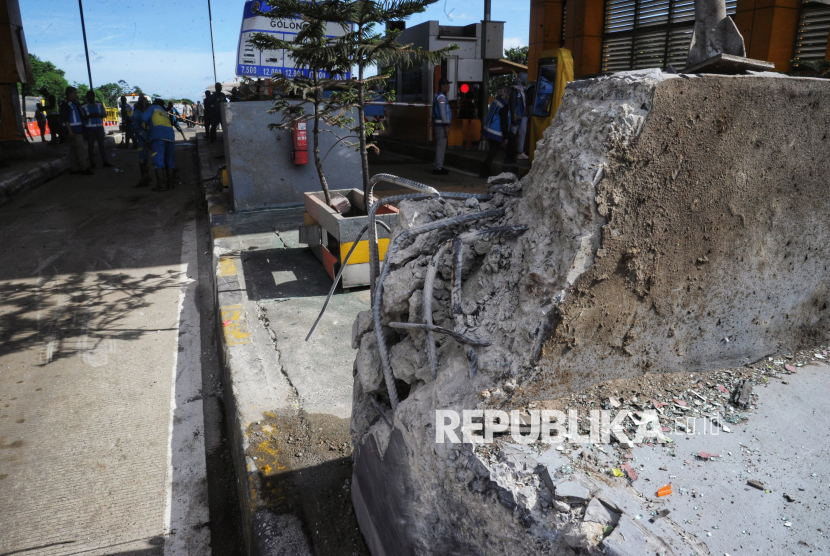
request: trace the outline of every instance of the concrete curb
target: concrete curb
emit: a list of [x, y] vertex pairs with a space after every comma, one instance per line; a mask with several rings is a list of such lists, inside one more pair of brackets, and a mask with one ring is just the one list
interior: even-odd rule
[[[36, 188], [70, 169], [69, 154], [44, 161], [38, 166], [4, 180], [0, 180], [0, 206], [9, 202], [14, 198], [28, 191]], [[107, 148], [114, 148], [116, 144], [113, 138], [107, 136], [105, 139]]]
[[[259, 325], [256, 302], [248, 298], [241, 258], [243, 243], [234, 237], [233, 216], [228, 214], [229, 195], [221, 191], [205, 192], [210, 225], [214, 293], [220, 357], [223, 376], [228, 434], [240, 501], [244, 536], [248, 554], [252, 556], [311, 556], [310, 544], [297, 517], [289, 514], [278, 515], [269, 510], [261, 491], [262, 483], [257, 464], [247, 453], [251, 440], [248, 433], [251, 425], [270, 412], [294, 409], [289, 403], [293, 389], [279, 370], [279, 362], [267, 329]], [[196, 136], [199, 180], [211, 179], [217, 172], [209, 165], [212, 155], [203, 133]]]
[[15, 197], [27, 191], [37, 187], [68, 170], [70, 166], [68, 155], [48, 161], [45, 161], [39, 166], [0, 182], [0, 206], [5, 204]]

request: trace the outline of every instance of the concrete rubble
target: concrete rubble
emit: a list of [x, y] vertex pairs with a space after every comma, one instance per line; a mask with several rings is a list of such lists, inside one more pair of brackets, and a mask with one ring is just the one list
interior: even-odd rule
[[[642, 380], [644, 393], [604, 398], [603, 407], [656, 408], [663, 418], [688, 413], [711, 415], [725, 430], [740, 411], [728, 399], [736, 388], [741, 402], [752, 405], [751, 384], [762, 375], [787, 373], [803, 354], [795, 349], [827, 343], [830, 320], [827, 273], [830, 245], [822, 231], [830, 225], [830, 198], [827, 194], [830, 83], [819, 80], [749, 76], [685, 76], [648, 70], [571, 83], [554, 121], [539, 144], [533, 170], [519, 182], [505, 175], [491, 186], [492, 198], [472, 202], [437, 199], [400, 202], [397, 234], [445, 218], [503, 208], [501, 215], [417, 236], [384, 261], [391, 269], [382, 292], [379, 335], [368, 311], [357, 316], [351, 342], [357, 348], [351, 428], [355, 449], [352, 497], [362, 532], [373, 554], [710, 554], [704, 543], [689, 535], [669, 515], [656, 513], [636, 490], [611, 479], [622, 475], [635, 482], [637, 474], [613, 448], [594, 444], [579, 453], [583, 468], [558, 448], [511, 445], [503, 439], [486, 445], [436, 443], [435, 410], [496, 409], [523, 411], [559, 407], [567, 397], [603, 381]], [[475, 348], [436, 332], [438, 371], [433, 378], [424, 330], [389, 327], [390, 323], [423, 323], [424, 283], [431, 260], [444, 242], [471, 229], [528, 225], [523, 236], [474, 241], [465, 252], [445, 249], [438, 258], [432, 305], [433, 324], [490, 345]], [[660, 391], [660, 376], [676, 370], [691, 376], [683, 392]], [[396, 399], [392, 399], [382, 369], [377, 338], [386, 340]]]

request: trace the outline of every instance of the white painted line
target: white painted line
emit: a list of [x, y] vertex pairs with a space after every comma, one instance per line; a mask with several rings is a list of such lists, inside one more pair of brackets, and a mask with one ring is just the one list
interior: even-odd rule
[[204, 438], [204, 426], [200, 356], [201, 352], [200, 321], [196, 300], [198, 277], [196, 233], [195, 220], [191, 217], [186, 222], [183, 229], [177, 328], [178, 338], [174, 355], [170, 410], [164, 533], [165, 537], [164, 554], [170, 556], [210, 555], [210, 531], [207, 525], [209, 517]]

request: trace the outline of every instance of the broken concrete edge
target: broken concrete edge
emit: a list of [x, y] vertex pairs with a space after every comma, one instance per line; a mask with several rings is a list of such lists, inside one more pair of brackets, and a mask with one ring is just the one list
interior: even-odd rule
[[[439, 346], [439, 374], [429, 373], [422, 337], [390, 335], [388, 357], [394, 380], [409, 384], [390, 420], [380, 417], [376, 405], [387, 393], [376, 352], [385, 330], [366, 337], [359, 314], [352, 345], [360, 341], [352, 421], [354, 456], [353, 502], [363, 534], [373, 553], [560, 553], [562, 537], [570, 548], [595, 549], [598, 535], [576, 535], [538, 500], [553, 493], [524, 468], [521, 475], [504, 462], [437, 441], [432, 428], [439, 410], [532, 408], [606, 379], [629, 378], [652, 371], [705, 371], [737, 367], [827, 334], [830, 324], [826, 295], [827, 246], [804, 221], [826, 230], [827, 196], [817, 163], [828, 161], [815, 151], [826, 137], [826, 113], [812, 108], [830, 93], [829, 84], [748, 76], [674, 76], [649, 70], [569, 83], [556, 121], [538, 144], [533, 170], [519, 185], [525, 195], [505, 208], [506, 218], [495, 225], [533, 224], [530, 230], [507, 249], [483, 247], [462, 286], [466, 327], [482, 338], [503, 337], [477, 355], [478, 373], [473, 379], [463, 350], [448, 342]], [[387, 275], [379, 324], [407, 320], [422, 313], [424, 275], [442, 239], [425, 237], [386, 262], [399, 265]], [[400, 205], [399, 221], [424, 226], [453, 215], [430, 199]], [[443, 286], [430, 292], [444, 307], [432, 305], [433, 323], [452, 327], [452, 269], [443, 264]], [[793, 276], [788, 261], [797, 261], [799, 294], [785, 298], [770, 278]], [[693, 541], [679, 529], [659, 537], [681, 545]], [[782, 207], [773, 233], [764, 207]], [[745, 247], [765, 244], [788, 248], [757, 252]], [[766, 104], [763, 128], [752, 113]], [[485, 389], [487, 379], [497, 385], [498, 401]], [[800, 323], [810, 323], [810, 335], [804, 334]], [[507, 204], [496, 194], [490, 205]], [[694, 132], [695, 149], [684, 138]], [[762, 309], [765, 320], [753, 318]]]
[[[280, 372], [270, 338], [264, 327], [248, 325], [257, 321], [256, 302], [248, 299], [238, 241], [234, 238], [227, 220], [227, 197], [224, 193], [205, 190], [210, 227], [212, 278], [218, 342], [229, 440], [241, 510], [243, 532], [247, 554], [252, 556], [311, 555], [310, 544], [297, 517], [289, 514], [277, 515], [269, 509], [260, 492], [261, 484], [257, 465], [247, 454], [250, 444], [248, 432], [252, 424], [271, 411], [288, 409], [285, 393], [292, 389]], [[199, 181], [209, 179], [216, 173], [210, 167], [211, 154], [203, 132], [196, 137]], [[276, 387], [262, 388], [263, 377], [280, 382]], [[268, 362], [277, 367], [269, 369]]]

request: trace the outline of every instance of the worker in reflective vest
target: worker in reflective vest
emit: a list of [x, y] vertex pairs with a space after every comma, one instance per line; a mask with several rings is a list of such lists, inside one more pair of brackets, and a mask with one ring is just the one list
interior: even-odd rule
[[483, 135], [488, 139], [489, 145], [489, 151], [483, 168], [480, 174], [480, 178], [486, 178], [490, 176], [491, 168], [492, 163], [500, 146], [503, 145], [510, 135], [510, 111], [508, 105], [508, 100], [510, 92], [508, 87], [500, 89], [495, 99], [490, 105], [483, 130]]
[[60, 105], [60, 112], [61, 120], [66, 129], [70, 144], [70, 174], [81, 174], [92, 175], [93, 173], [89, 166], [89, 162], [87, 159], [87, 151], [84, 147], [84, 128], [81, 107], [78, 97], [77, 88], [70, 86], [65, 89], [66, 101]]
[[153, 190], [158, 192], [174, 189], [173, 176], [173, 171], [175, 167], [175, 156], [174, 152], [175, 138], [175, 132], [169, 115], [165, 108], [164, 99], [157, 98], [149, 108], [142, 114], [142, 119], [148, 129], [148, 139], [150, 143], [150, 156], [153, 163], [158, 184]]
[[106, 116], [106, 109], [102, 102], [96, 100], [94, 91], [89, 90], [86, 94], [86, 102], [81, 106], [81, 110], [88, 147], [88, 153], [91, 168], [95, 169], [94, 158], [94, 148], [96, 142], [98, 145], [103, 167], [113, 167], [106, 159], [104, 120]]
[[433, 130], [436, 140], [436, 151], [434, 165], [433, 174], [445, 175], [449, 173], [443, 166], [448, 138], [448, 132], [451, 121], [451, 110], [446, 95], [449, 90], [451, 82], [441, 77], [438, 83], [439, 91], [434, 98], [432, 108], [432, 116]]
[[132, 131], [136, 142], [138, 146], [139, 162], [141, 177], [139, 181], [134, 187], [139, 188], [145, 187], [150, 185], [150, 180], [148, 158], [149, 144], [147, 140], [147, 135], [146, 126], [143, 119], [144, 113], [149, 107], [149, 103], [147, 99], [144, 95], [140, 95], [133, 109], [131, 123]]

